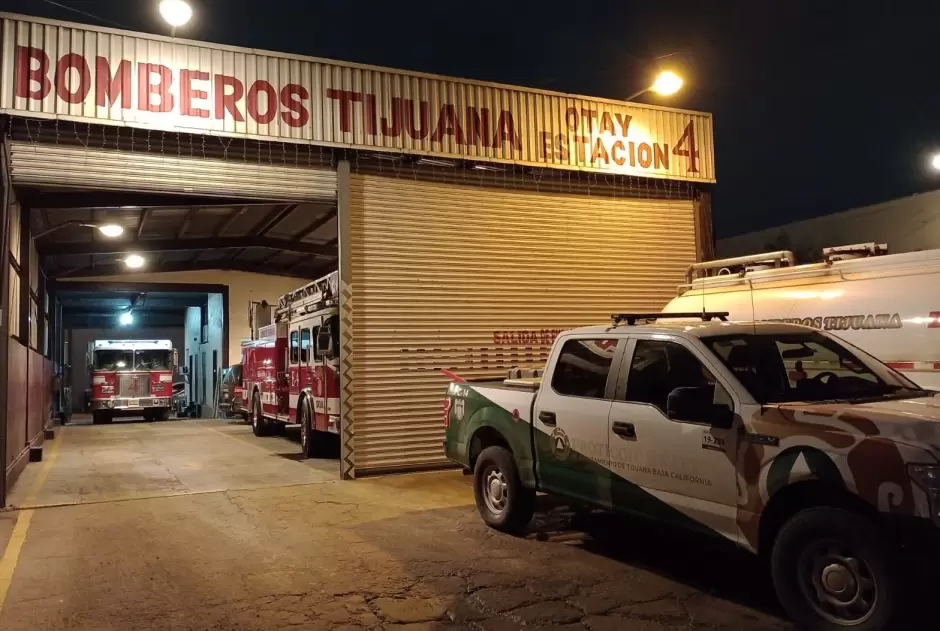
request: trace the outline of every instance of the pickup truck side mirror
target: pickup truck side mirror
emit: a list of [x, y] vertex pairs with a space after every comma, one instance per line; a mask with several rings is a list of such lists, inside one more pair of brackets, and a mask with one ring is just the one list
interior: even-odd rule
[[674, 420], [701, 423], [708, 423], [719, 429], [731, 429], [734, 417], [733, 410], [725, 404], [714, 404], [714, 386], [705, 386], [703, 387], [682, 387], [674, 389], [667, 398], [667, 416]]

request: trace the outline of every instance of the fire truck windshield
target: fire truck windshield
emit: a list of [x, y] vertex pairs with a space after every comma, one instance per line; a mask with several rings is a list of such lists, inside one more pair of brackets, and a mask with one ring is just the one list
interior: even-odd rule
[[133, 367], [133, 352], [128, 350], [98, 350], [94, 352], [95, 362], [94, 368], [107, 371], [131, 370]]
[[140, 350], [135, 352], [135, 369], [151, 371], [156, 370], [172, 370], [172, 351], [166, 350]]

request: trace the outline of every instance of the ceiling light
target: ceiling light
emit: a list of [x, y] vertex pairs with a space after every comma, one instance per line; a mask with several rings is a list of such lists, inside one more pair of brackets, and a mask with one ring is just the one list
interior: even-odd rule
[[122, 226], [114, 224], [105, 224], [97, 227], [100, 233], [106, 237], [113, 238], [121, 236], [124, 232], [124, 228]]
[[127, 267], [133, 269], [137, 269], [142, 268], [145, 264], [145, 259], [141, 256], [136, 254], [132, 254], [125, 258], [124, 261]]
[[125, 312], [120, 315], [119, 321], [122, 326], [128, 326], [134, 323], [134, 318], [132, 312]]

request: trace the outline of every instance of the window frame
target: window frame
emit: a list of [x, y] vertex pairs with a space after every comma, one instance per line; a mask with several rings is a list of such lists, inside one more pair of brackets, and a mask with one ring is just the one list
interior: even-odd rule
[[[573, 335], [564, 337], [552, 357], [552, 377], [548, 385], [554, 396], [571, 399], [612, 401], [622, 364], [623, 355], [625, 351], [627, 339], [622, 335], [606, 333], [608, 334], [589, 334]], [[612, 358], [605, 386], [603, 397], [590, 397], [561, 393], [553, 386], [559, 362], [565, 347], [569, 342], [600, 341], [606, 340], [615, 341], [617, 345]]]
[[691, 353], [708, 369], [717, 382], [725, 391], [731, 403], [733, 413], [738, 414], [742, 407], [742, 403], [738, 396], [738, 390], [732, 387], [723, 364], [716, 364], [710, 354], [710, 350], [698, 340], [696, 344], [685, 338], [667, 334], [636, 333], [630, 335], [625, 346], [623, 357], [618, 372], [623, 378], [618, 378], [614, 395], [614, 404], [643, 406], [655, 410], [664, 419], [669, 422], [706, 427], [713, 427], [713, 423], [673, 419], [657, 406], [646, 402], [632, 401], [626, 399], [626, 392], [637, 344], [640, 340], [679, 344]]
[[[300, 349], [300, 334], [299, 329], [290, 332], [288, 340], [288, 356], [289, 364], [293, 366], [295, 365], [299, 365]], [[296, 347], [294, 345], [296, 340]]]

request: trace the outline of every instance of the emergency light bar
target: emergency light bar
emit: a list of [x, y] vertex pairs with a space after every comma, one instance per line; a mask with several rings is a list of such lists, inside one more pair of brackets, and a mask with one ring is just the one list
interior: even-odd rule
[[661, 319], [699, 319], [704, 322], [708, 322], [714, 319], [726, 322], [730, 312], [698, 312], [694, 313], [634, 313], [612, 314], [611, 317], [616, 327], [624, 322], [633, 327], [637, 321], [653, 321]]

